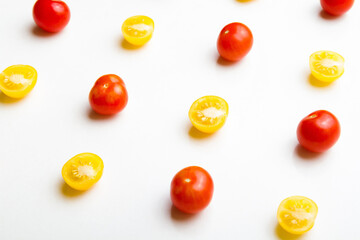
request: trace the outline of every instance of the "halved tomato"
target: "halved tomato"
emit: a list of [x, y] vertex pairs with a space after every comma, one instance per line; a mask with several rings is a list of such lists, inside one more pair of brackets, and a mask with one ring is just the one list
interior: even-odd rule
[[318, 210], [316, 203], [312, 200], [306, 197], [300, 196], [293, 196], [283, 200], [280, 204], [278, 209], [277, 216], [278, 221], [281, 227], [288, 232], [292, 234], [302, 234], [310, 230], [314, 225]]
[[196, 100], [192, 105], [189, 111], [189, 116], [190, 120], [195, 128], [202, 132], [208, 133], [212, 133], [220, 129], [225, 123], [226, 119], [228, 115], [228, 106], [227, 102], [223, 99], [219, 97], [215, 96], [205, 96]]
[[125, 20], [122, 26], [122, 32], [125, 39], [130, 43], [134, 45], [139, 46], [143, 45], [148, 42], [151, 38], [154, 30], [154, 24], [153, 20], [149, 17], [145, 16], [138, 15], [140, 16], [134, 16], [129, 18]]
[[101, 178], [103, 171], [104, 166], [103, 162], [101, 158], [95, 154], [91, 153], [82, 153], [75, 156], [65, 163], [62, 169], [62, 175], [65, 181], [71, 188], [82, 191], [86, 190], [90, 188]]
[[0, 75], [0, 90], [6, 95], [13, 98], [22, 98], [28, 94], [34, 87], [36, 83], [37, 79], [37, 71], [32, 67], [28, 65], [14, 65], [5, 69]]
[[317, 79], [323, 82], [328, 82], [328, 83], [332, 82], [340, 77], [344, 72], [344, 58], [339, 54], [335, 52], [329, 51], [317, 51], [310, 56], [310, 61], [309, 59], [311, 74]]

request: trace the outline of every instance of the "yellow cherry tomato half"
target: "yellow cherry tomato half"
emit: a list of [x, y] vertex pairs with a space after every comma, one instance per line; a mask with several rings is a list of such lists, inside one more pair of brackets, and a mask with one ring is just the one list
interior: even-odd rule
[[318, 208], [315, 202], [307, 197], [299, 196], [293, 196], [283, 200], [280, 204], [277, 213], [277, 218], [280, 225], [283, 229], [292, 234], [302, 234], [310, 230], [314, 225], [316, 217], [318, 212]]
[[313, 76], [320, 81], [330, 83], [339, 78], [344, 72], [344, 58], [339, 54], [335, 52], [329, 51], [318, 51], [314, 53], [310, 56], [309, 64], [310, 62], [310, 69]]
[[75, 156], [69, 160], [65, 163], [62, 169], [62, 175], [65, 181], [71, 188], [82, 191], [88, 190], [90, 188], [101, 178], [103, 171], [104, 166], [103, 162], [101, 158], [95, 154], [91, 153], [82, 153]]
[[189, 113], [189, 117], [191, 122], [195, 128], [202, 132], [207, 133], [212, 133], [220, 129], [225, 123], [226, 119], [228, 115], [228, 106], [227, 102], [223, 99], [219, 97], [215, 96], [205, 96], [198, 99], [194, 102], [190, 108]]
[[154, 23], [152, 19], [146, 16], [138, 15], [140, 16], [134, 16], [129, 18], [125, 20], [122, 26], [122, 32], [124, 37], [129, 43], [137, 46], [141, 46], [148, 42], [151, 38], [154, 30]]
[[14, 65], [5, 69], [0, 75], [0, 89], [3, 93], [9, 97], [14, 98], [22, 98], [26, 96], [34, 87], [36, 83], [37, 79], [37, 71], [32, 67], [28, 65]]

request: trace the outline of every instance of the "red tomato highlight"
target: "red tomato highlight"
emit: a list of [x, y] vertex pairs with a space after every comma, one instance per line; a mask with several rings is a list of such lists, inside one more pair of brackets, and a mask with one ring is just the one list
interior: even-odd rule
[[241, 23], [235, 22], [227, 25], [222, 29], [219, 35], [217, 42], [217, 48], [220, 56], [229, 61], [238, 61], [247, 55], [251, 49], [253, 44], [253, 37], [252, 33], [248, 27]]
[[214, 186], [213, 181], [210, 175], [207, 171], [200, 167], [195, 166], [191, 166], [183, 169], [176, 174], [173, 179], [171, 183], [171, 199], [175, 207], [184, 212], [193, 214], [198, 212], [202, 210], [208, 206], [212, 198], [213, 194]]
[[310, 151], [320, 153], [325, 151], [332, 147], [337, 141], [340, 136], [340, 124], [337, 118], [331, 113], [325, 110], [320, 110], [312, 113], [302, 119], [298, 126], [297, 131], [297, 137], [299, 142], [302, 146]]
[[56, 0], [38, 0], [35, 4], [33, 8], [33, 17], [35, 22], [39, 27], [48, 32], [53, 32], [53, 33], [61, 31], [68, 23], [70, 19], [70, 10], [66, 3], [62, 1]]
[[109, 74], [101, 77], [96, 81], [93, 87], [90, 92], [89, 97], [89, 101], [91, 106], [94, 111], [100, 114], [105, 115], [109, 115], [117, 113], [123, 110], [127, 104], [128, 100], [128, 94], [126, 89], [125, 84], [122, 79], [118, 76], [114, 74]]

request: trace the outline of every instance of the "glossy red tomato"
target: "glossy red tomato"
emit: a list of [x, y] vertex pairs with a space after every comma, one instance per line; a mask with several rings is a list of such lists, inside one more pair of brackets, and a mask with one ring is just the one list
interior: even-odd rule
[[94, 111], [100, 114], [107, 115], [114, 114], [119, 112], [124, 109], [127, 104], [128, 98], [128, 94], [124, 83], [122, 79], [118, 76], [114, 74], [109, 74], [101, 77], [96, 81], [93, 87], [90, 92], [89, 96], [89, 100], [90, 104]]
[[183, 169], [176, 174], [173, 179], [171, 183], [171, 199], [175, 207], [182, 211], [186, 213], [196, 213], [202, 210], [207, 207], [210, 202], [212, 198], [214, 188], [213, 181], [210, 175], [207, 171], [200, 167], [195, 166], [191, 166]]
[[335, 15], [341, 15], [348, 11], [352, 6], [354, 2], [354, 0], [320, 0], [322, 8], [327, 12], [330, 14]]
[[253, 37], [252, 33], [248, 27], [241, 23], [235, 22], [227, 25], [222, 29], [219, 35], [217, 42], [217, 48], [220, 56], [227, 60], [232, 61], [237, 61], [241, 59], [246, 56], [251, 49], [253, 44]]
[[35, 4], [33, 8], [33, 16], [34, 20], [39, 27], [46, 31], [51, 32], [58, 32], [62, 30], [68, 23], [70, 19], [70, 11], [68, 7], [65, 2], [58, 0], [38, 0]]
[[302, 119], [298, 126], [297, 131], [297, 137], [300, 144], [305, 148], [313, 152], [323, 152], [327, 150], [333, 146], [337, 141], [340, 135], [340, 126], [339, 122], [335, 116], [331, 113], [325, 110], [320, 110], [312, 113]]

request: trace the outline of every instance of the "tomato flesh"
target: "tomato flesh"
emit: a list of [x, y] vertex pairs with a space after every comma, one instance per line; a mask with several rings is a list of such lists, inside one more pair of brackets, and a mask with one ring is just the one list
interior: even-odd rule
[[152, 19], [146, 16], [142, 16], [141, 15], [137, 16], [134, 16], [129, 18], [125, 20], [122, 26], [122, 32], [124, 37], [126, 41], [133, 45], [140, 46], [144, 45], [146, 43], [151, 39], [154, 29], [154, 23]]
[[318, 210], [316, 203], [312, 200], [306, 197], [300, 196], [293, 196], [283, 200], [280, 204], [278, 208], [277, 214], [277, 218], [280, 225], [283, 229], [292, 234], [303, 234], [311, 229], [314, 225]]
[[252, 33], [248, 27], [241, 23], [235, 22], [227, 25], [222, 29], [219, 35], [217, 42], [217, 48], [220, 56], [229, 61], [238, 61], [247, 55], [251, 49], [253, 44], [253, 37]]
[[211, 200], [213, 195], [214, 187], [213, 181], [210, 175], [207, 171], [200, 167], [194, 166], [190, 166], [179, 171], [174, 177], [171, 183], [171, 191], [170, 195], [174, 206], [180, 210], [186, 213], [195, 213], [199, 212], [208, 206]]
[[191, 122], [195, 128], [202, 132], [207, 133], [212, 133], [220, 129], [224, 125], [228, 115], [228, 106], [227, 102], [223, 99], [219, 97], [215, 96], [205, 96], [198, 99], [194, 102], [190, 108], [189, 113], [189, 117]]
[[345, 61], [343, 57], [339, 54], [335, 52], [329, 51], [319, 51], [312, 53], [309, 60], [310, 68], [311, 72], [314, 77], [320, 81], [328, 83], [330, 83], [342, 76], [344, 72], [344, 63]]
[[122, 79], [118, 76], [114, 74], [109, 74], [101, 77], [96, 81], [93, 87], [90, 92], [89, 97], [89, 101], [91, 106], [94, 111], [100, 114], [104, 115], [108, 115], [115, 114], [123, 110], [127, 104], [128, 100], [128, 94], [126, 89], [125, 84]]
[[299, 142], [302, 146], [310, 151], [320, 153], [325, 151], [332, 147], [336, 143], [340, 136], [340, 124], [337, 118], [331, 113], [325, 110], [320, 110], [312, 113], [302, 119], [298, 126], [297, 131], [297, 137]]
[[354, 0], [320, 0], [321, 5], [324, 10], [325, 11], [330, 14], [336, 16], [341, 15], [347, 12], [353, 6]]
[[91, 153], [82, 153], [75, 156], [65, 163], [62, 169], [62, 175], [66, 183], [72, 188], [80, 191], [84, 191], [90, 188], [101, 178], [103, 171], [104, 166], [103, 162], [101, 158], [95, 154]]
[[35, 22], [39, 27], [48, 32], [58, 32], [62, 30], [68, 23], [70, 19], [70, 10], [66, 3], [62, 1], [56, 0], [37, 0], [33, 8], [33, 17]]
[[5, 69], [0, 75], [0, 90], [6, 95], [12, 98], [22, 98], [26, 96], [34, 87], [37, 81], [37, 71], [32, 67], [28, 65], [14, 65]]

